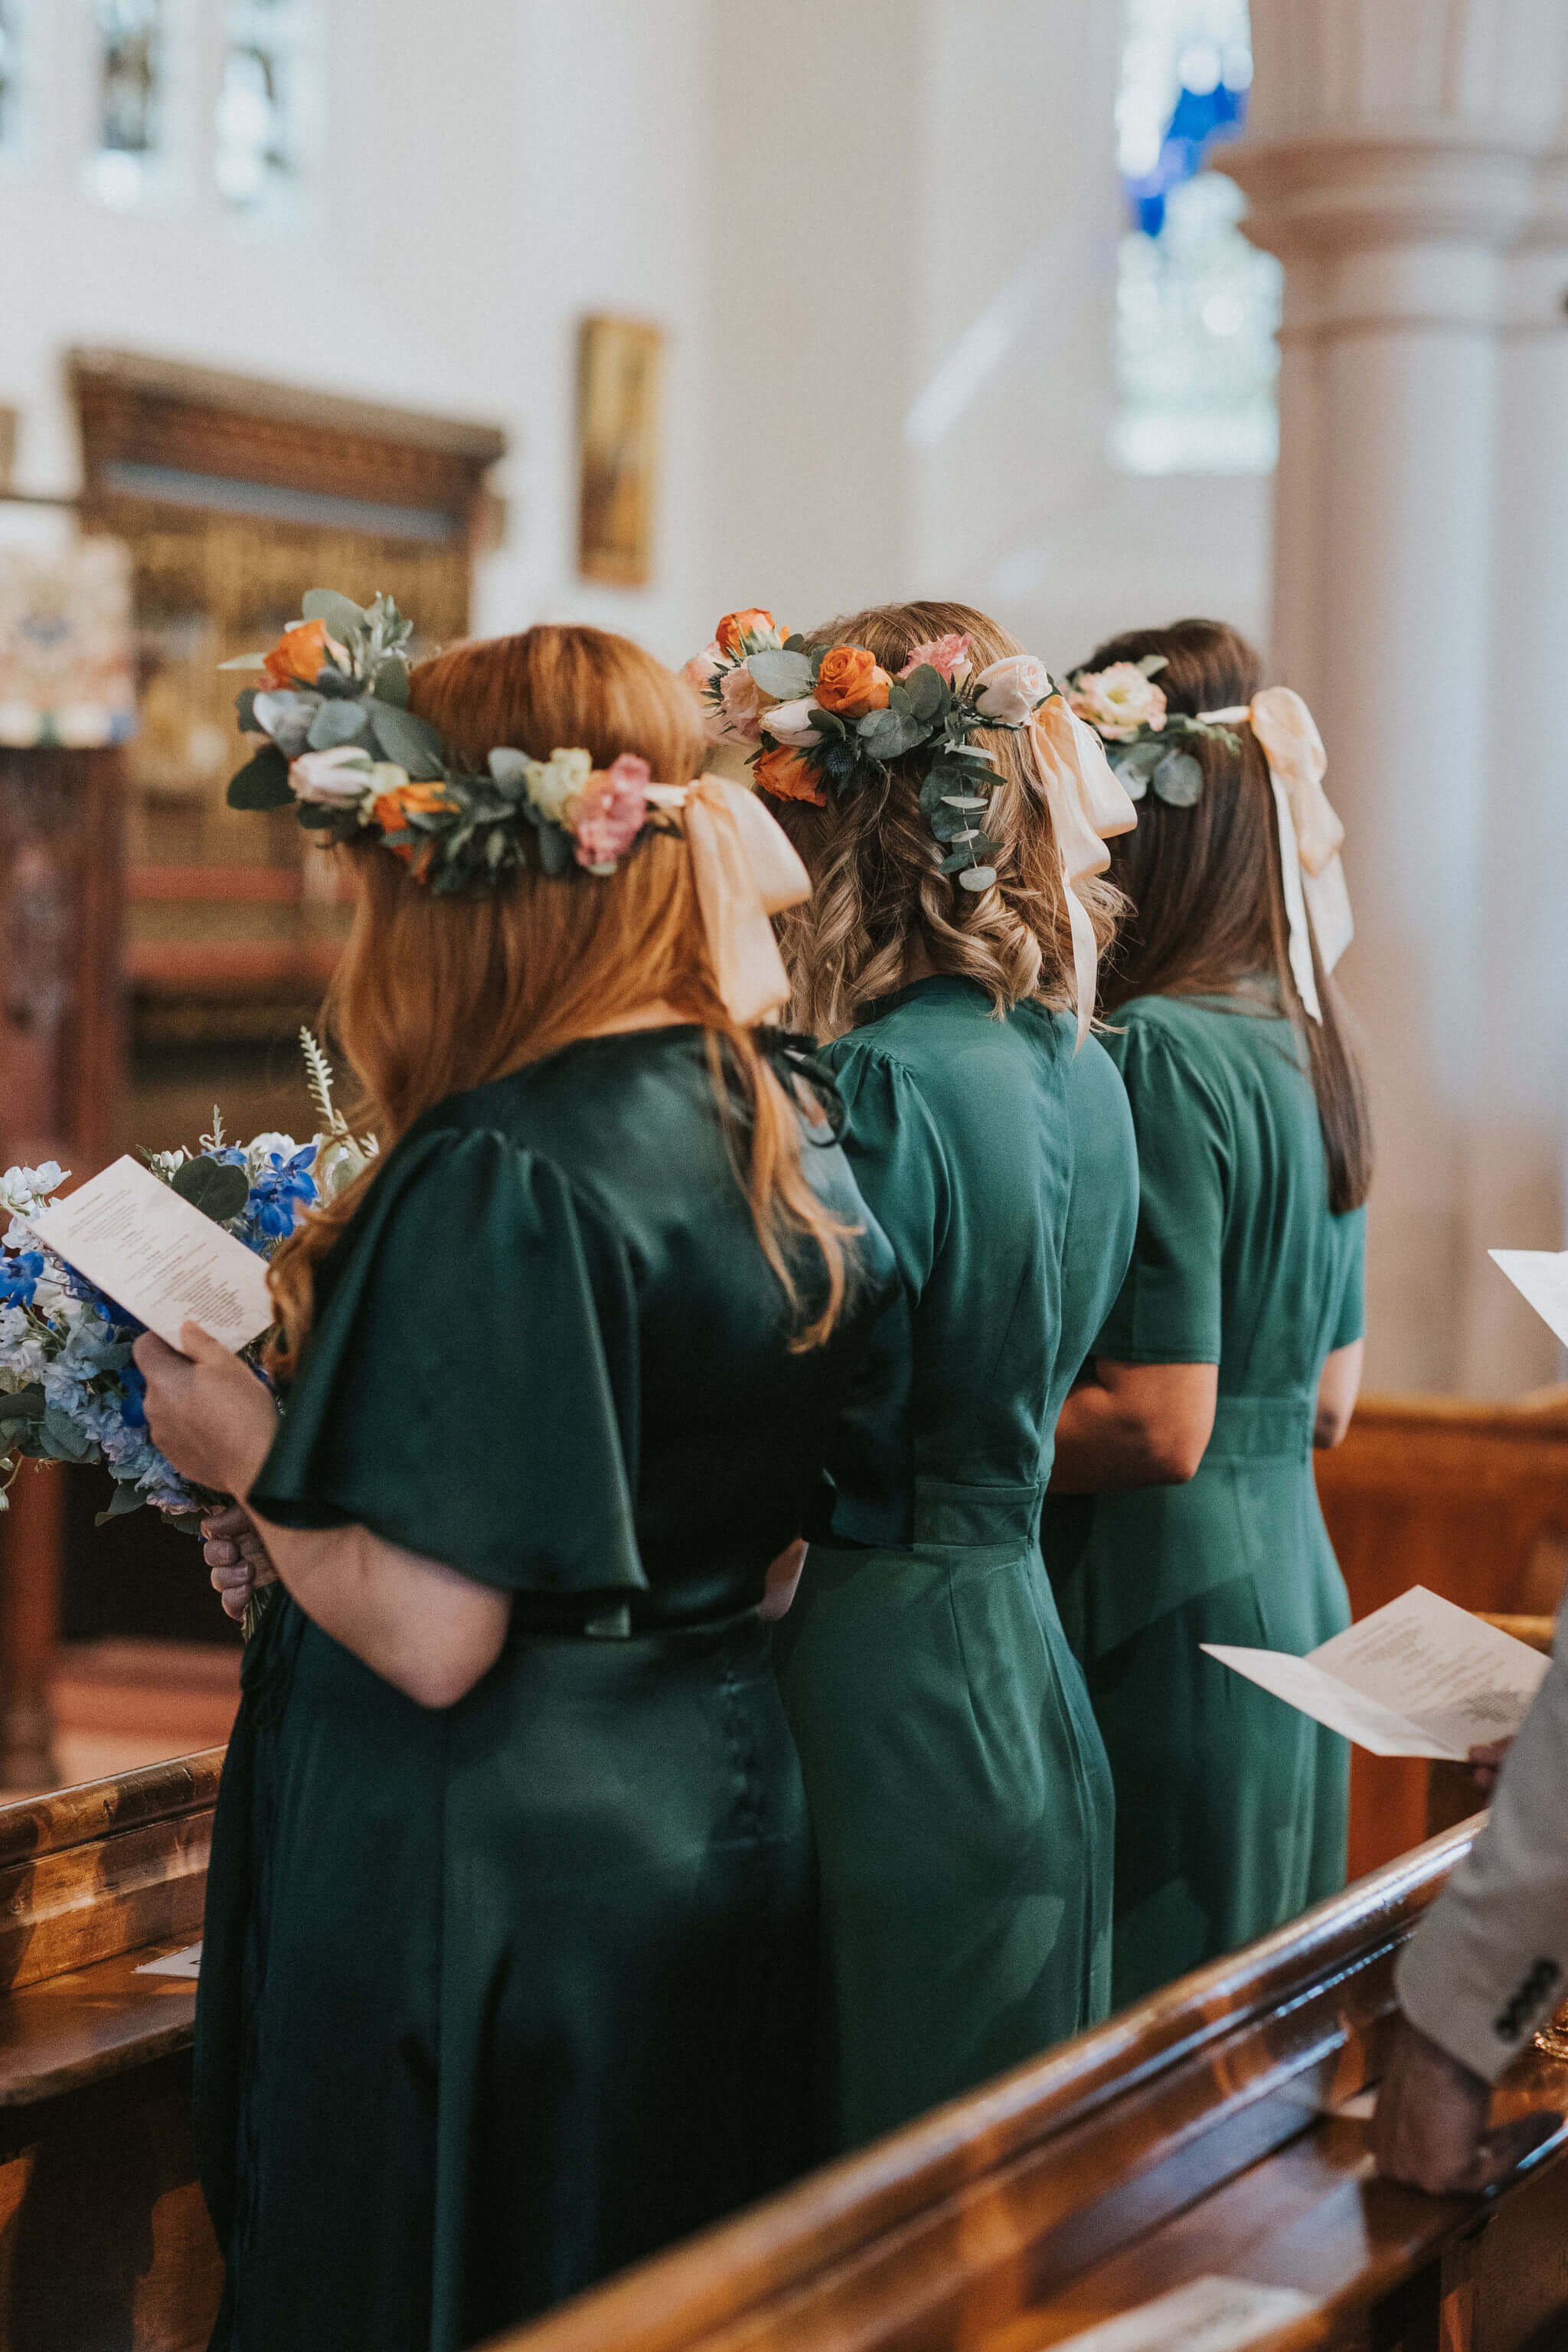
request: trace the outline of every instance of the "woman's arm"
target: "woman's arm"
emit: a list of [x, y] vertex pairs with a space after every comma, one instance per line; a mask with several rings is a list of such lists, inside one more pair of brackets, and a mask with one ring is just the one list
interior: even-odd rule
[[136, 1342], [136, 1360], [147, 1381], [147, 1412], [153, 1440], [177, 1470], [198, 1484], [235, 1495], [244, 1505], [281, 1580], [312, 1620], [377, 1674], [419, 1705], [435, 1708], [453, 1705], [476, 1685], [500, 1653], [510, 1621], [510, 1597], [444, 1565], [391, 1544], [362, 1526], [320, 1531], [285, 1528], [268, 1520], [247, 1500], [276, 1434], [277, 1407], [246, 1367], [195, 1325], [184, 1326], [181, 1354], [150, 1334]]
[[1051, 1492], [1069, 1494], [1186, 1483], [1196, 1473], [1212, 1433], [1217, 1393], [1217, 1364], [1134, 1364], [1096, 1359], [1088, 1378], [1069, 1393], [1058, 1420]]
[[1331, 1353], [1325, 1361], [1319, 1386], [1313, 1443], [1317, 1449], [1331, 1449], [1339, 1445], [1347, 1434], [1360, 1389], [1365, 1340], [1359, 1339]]

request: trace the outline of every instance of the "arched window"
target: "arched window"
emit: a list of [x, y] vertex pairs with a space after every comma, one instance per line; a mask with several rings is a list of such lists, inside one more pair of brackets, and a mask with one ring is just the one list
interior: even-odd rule
[[101, 200], [117, 207], [134, 204], [142, 196], [148, 173], [163, 153], [166, 133], [167, 93], [163, 0], [93, 0], [98, 48], [97, 136], [91, 179]]
[[226, 37], [217, 104], [215, 173], [219, 194], [228, 205], [247, 212], [264, 211], [291, 195], [298, 183], [306, 142], [305, 119], [310, 99], [310, 0], [229, 0]]
[[1276, 391], [1280, 271], [1276, 259], [1250, 246], [1238, 226], [1245, 199], [1213, 161], [1244, 124], [1252, 71], [1247, 0], [1128, 0], [1128, 26], [1117, 121], [1119, 159], [1131, 219], [1120, 253], [1117, 314], [1118, 414], [1113, 430], [1113, 456], [1125, 469], [1142, 473], [1270, 471], [1278, 443]]

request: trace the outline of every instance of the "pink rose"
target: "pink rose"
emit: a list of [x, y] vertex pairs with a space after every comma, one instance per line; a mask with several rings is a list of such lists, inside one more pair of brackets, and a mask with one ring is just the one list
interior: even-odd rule
[[647, 788], [652, 777], [648, 762], [638, 755], [621, 754], [608, 771], [593, 772], [578, 803], [574, 825], [576, 861], [592, 873], [610, 873], [641, 832], [647, 814]]
[[724, 666], [722, 657], [716, 643], [710, 643], [707, 648], [692, 656], [684, 666], [679, 674], [698, 695], [705, 695], [713, 679]]
[[722, 678], [720, 692], [721, 710], [711, 731], [717, 740], [753, 744], [760, 740], [763, 714], [771, 701], [744, 666], [730, 669]]
[[917, 646], [898, 675], [906, 679], [918, 667], [930, 666], [950, 685], [966, 678], [973, 668], [968, 634], [953, 633]]

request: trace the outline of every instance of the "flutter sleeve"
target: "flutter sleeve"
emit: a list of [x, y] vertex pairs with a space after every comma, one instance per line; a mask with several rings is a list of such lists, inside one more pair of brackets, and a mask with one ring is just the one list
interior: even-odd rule
[[1223, 1111], [1200, 1075], [1160, 1032], [1135, 1023], [1116, 1044], [1137, 1140], [1140, 1205], [1131, 1264], [1094, 1352], [1104, 1360], [1131, 1363], [1218, 1363], [1221, 1358], [1223, 1233], [1231, 1152]]
[[878, 1049], [860, 1045], [852, 1035], [829, 1052], [844, 1111], [843, 1146], [862, 1195], [892, 1247], [901, 1285], [912, 1305], [921, 1297], [946, 1234], [952, 1202], [947, 1163], [938, 1129], [910, 1073]]
[[321, 1529], [353, 1523], [493, 1587], [560, 1595], [647, 1589], [632, 1520], [637, 1475], [637, 1323], [633, 1277], [618, 1239], [574, 1192], [559, 1169], [495, 1132], [429, 1132], [398, 1148], [321, 1275], [319, 1315], [252, 1498], [262, 1515], [288, 1527]]

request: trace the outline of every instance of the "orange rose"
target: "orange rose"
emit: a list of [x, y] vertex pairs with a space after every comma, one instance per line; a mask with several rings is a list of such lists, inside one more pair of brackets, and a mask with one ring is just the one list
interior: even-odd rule
[[826, 806], [826, 795], [816, 771], [798, 752], [782, 746], [764, 750], [753, 764], [753, 775], [757, 788], [777, 798], [803, 802], [816, 806]]
[[346, 665], [345, 650], [331, 638], [324, 622], [318, 618], [292, 625], [264, 659], [263, 666], [268, 687], [274, 690], [295, 686], [312, 686], [323, 667], [330, 662], [341, 667]]
[[891, 678], [877, 663], [873, 653], [862, 647], [840, 645], [825, 654], [812, 695], [820, 709], [841, 717], [857, 718], [889, 705]]
[[[408, 782], [380, 796], [373, 803], [373, 814], [384, 835], [403, 831], [406, 825], [406, 813], [440, 814], [454, 812], [454, 804], [445, 795], [444, 788], [438, 783]], [[416, 880], [425, 879], [434, 855], [435, 845], [427, 840], [416, 843], [395, 843], [389, 845], [399, 858], [411, 866]]]
[[774, 631], [775, 625], [771, 613], [759, 608], [749, 608], [723, 616], [716, 632], [716, 641], [721, 651], [733, 659], [744, 652], [744, 639], [749, 636], [763, 635]]

